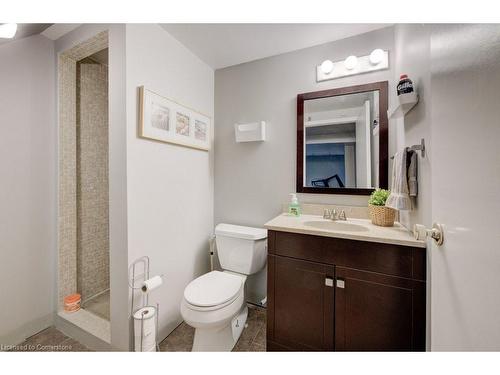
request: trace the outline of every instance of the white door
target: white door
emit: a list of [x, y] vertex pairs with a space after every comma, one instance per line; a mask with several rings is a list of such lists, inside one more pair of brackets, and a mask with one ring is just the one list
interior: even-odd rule
[[445, 243], [439, 248], [429, 240], [431, 283], [431, 350], [500, 350], [500, 25], [438, 25], [432, 27], [431, 47], [432, 143], [431, 157], [432, 181], [432, 219], [444, 225]]

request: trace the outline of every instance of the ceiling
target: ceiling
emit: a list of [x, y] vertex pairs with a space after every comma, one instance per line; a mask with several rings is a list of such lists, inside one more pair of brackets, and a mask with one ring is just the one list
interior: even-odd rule
[[392, 24], [161, 24], [161, 26], [202, 60], [214, 69], [218, 69], [284, 53], [341, 39], [389, 26]]
[[[161, 26], [202, 60], [214, 69], [218, 69], [276, 55], [341, 39], [364, 33], [389, 26], [392, 24], [161, 24]], [[18, 24], [18, 30], [15, 37], [11, 39], [0, 39], [0, 45], [40, 33], [54, 40], [79, 26], [81, 24]]]
[[14, 38], [7, 39], [5, 38], [0, 38], [0, 45], [16, 40], [31, 36], [42, 32], [53, 24], [18, 24], [17, 32]]

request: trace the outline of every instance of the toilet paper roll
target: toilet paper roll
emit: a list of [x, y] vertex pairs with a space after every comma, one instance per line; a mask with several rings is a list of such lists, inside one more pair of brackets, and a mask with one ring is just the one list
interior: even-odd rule
[[152, 306], [147, 306], [140, 309], [133, 314], [134, 322], [134, 335], [135, 351], [154, 351], [156, 344], [156, 308]]
[[142, 292], [147, 293], [148, 293], [162, 285], [162, 277], [160, 276], [154, 276], [153, 278], [146, 280], [143, 284], [141, 288]]

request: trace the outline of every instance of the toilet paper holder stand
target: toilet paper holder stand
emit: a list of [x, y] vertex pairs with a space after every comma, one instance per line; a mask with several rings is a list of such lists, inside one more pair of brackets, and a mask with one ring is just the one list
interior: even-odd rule
[[[135, 290], [141, 290], [142, 292], [142, 287], [145, 281], [150, 279], [150, 258], [147, 256], [142, 256], [134, 261], [129, 267], [128, 275], [128, 280], [129, 286], [132, 290], [131, 307], [131, 315], [133, 319], [134, 313], [143, 308], [149, 305], [149, 293], [142, 293], [142, 306], [135, 310], [134, 311], [135, 299]], [[156, 309], [155, 340], [156, 350], [159, 351], [158, 332], [159, 303], [156, 303]], [[142, 339], [143, 341], [144, 323], [144, 319], [141, 319], [141, 351], [143, 350]], [[142, 265], [142, 274], [136, 275], [136, 268]], [[136, 284], [137, 280], [140, 282], [138, 286]]]

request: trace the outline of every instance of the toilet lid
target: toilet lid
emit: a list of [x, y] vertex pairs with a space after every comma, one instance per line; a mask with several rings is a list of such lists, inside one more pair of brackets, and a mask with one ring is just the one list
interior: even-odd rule
[[217, 271], [213, 271], [199, 277], [191, 282], [186, 288], [184, 292], [184, 296], [187, 302], [193, 305], [204, 307], [214, 306], [222, 304], [234, 298], [240, 290], [242, 286], [242, 278], [236, 275]]

